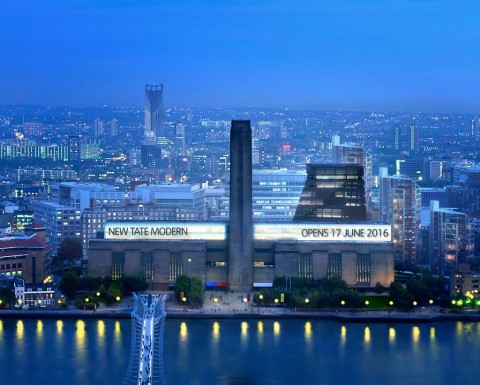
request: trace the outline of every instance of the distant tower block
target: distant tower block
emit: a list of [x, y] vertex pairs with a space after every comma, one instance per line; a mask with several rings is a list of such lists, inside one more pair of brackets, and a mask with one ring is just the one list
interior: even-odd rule
[[154, 136], [155, 138], [163, 136], [163, 84], [157, 85], [153, 85], [145, 84], [145, 136], [150, 137]]
[[253, 241], [252, 198], [252, 132], [249, 120], [233, 120], [231, 125], [230, 142], [230, 201], [229, 224], [229, 279], [230, 289], [236, 291], [246, 291], [250, 290], [253, 284], [253, 264], [252, 253]]

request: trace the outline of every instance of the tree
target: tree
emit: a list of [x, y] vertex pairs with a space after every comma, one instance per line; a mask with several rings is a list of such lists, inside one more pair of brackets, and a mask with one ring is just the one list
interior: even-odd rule
[[148, 284], [145, 278], [145, 276], [126, 276], [122, 278], [124, 290], [126, 293], [139, 292], [143, 292], [147, 290], [148, 286]]
[[417, 302], [421, 305], [426, 304], [432, 296], [431, 292], [428, 286], [424, 283], [418, 279], [412, 277], [407, 283], [407, 290]]
[[59, 288], [62, 292], [67, 298], [72, 299], [74, 298], [77, 292], [78, 284], [78, 279], [75, 273], [70, 271], [69, 272], [65, 272], [62, 276], [61, 283], [60, 281]]
[[0, 287], [0, 308], [8, 306], [15, 305], [16, 301], [16, 299], [14, 291], [10, 289], [2, 287], [1, 289]]
[[393, 301], [395, 306], [401, 309], [411, 309], [413, 306], [413, 297], [400, 283], [394, 282], [390, 285], [389, 292], [390, 296]]
[[83, 255], [82, 247], [81, 243], [78, 239], [74, 238], [65, 238], [62, 242], [58, 251], [57, 256], [58, 261], [61, 266], [66, 267], [73, 267], [75, 263], [81, 259]]
[[181, 300], [181, 293], [183, 293], [185, 297], [190, 289], [190, 280], [188, 276], [184, 275], [181, 275], [177, 277], [175, 284], [175, 295], [177, 299], [177, 300]]

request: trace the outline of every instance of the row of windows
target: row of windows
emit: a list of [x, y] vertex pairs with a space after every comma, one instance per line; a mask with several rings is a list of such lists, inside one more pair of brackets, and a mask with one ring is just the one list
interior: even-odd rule
[[21, 269], [22, 267], [22, 263], [11, 263], [13, 264], [7, 263], [9, 264], [4, 264], [0, 265], [0, 270], [6, 270], [17, 269]]

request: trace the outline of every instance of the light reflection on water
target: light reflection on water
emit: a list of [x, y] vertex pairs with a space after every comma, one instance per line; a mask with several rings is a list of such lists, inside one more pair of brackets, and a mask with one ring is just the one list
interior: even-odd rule
[[[378, 382], [379, 377], [384, 385], [432, 383], [439, 384], [453, 384], [462, 376], [462, 385], [477, 385], [480, 371], [473, 358], [480, 356], [480, 323], [448, 322], [415, 325], [407, 324], [340, 324], [332, 321], [312, 320], [267, 320], [167, 320], [165, 331], [165, 367], [168, 385], [220, 385], [349, 384], [365, 385]], [[30, 385], [33, 379], [37, 385], [56, 384], [71, 380], [72, 385], [116, 385], [121, 384], [127, 367], [130, 350], [130, 320], [14, 320], [0, 320], [0, 370], [3, 384]], [[35, 360], [28, 360], [28, 372], [23, 363], [35, 351]], [[467, 374], [463, 363], [470, 363]], [[14, 348], [7, 348], [13, 342]]]
[[37, 328], [36, 326], [37, 333], [37, 337], [39, 338], [43, 337], [43, 322], [40, 320], [38, 320], [37, 323]]
[[395, 328], [391, 327], [389, 329], [389, 340], [390, 344], [394, 344], [395, 343], [396, 333]]

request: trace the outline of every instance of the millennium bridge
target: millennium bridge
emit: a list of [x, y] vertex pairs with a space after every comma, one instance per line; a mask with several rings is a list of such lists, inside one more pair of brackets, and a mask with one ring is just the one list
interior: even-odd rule
[[165, 385], [166, 383], [163, 358], [164, 330], [166, 314], [165, 309], [166, 294], [134, 294], [134, 307], [132, 313], [132, 340], [130, 357], [126, 375], [124, 380], [123, 385]]

